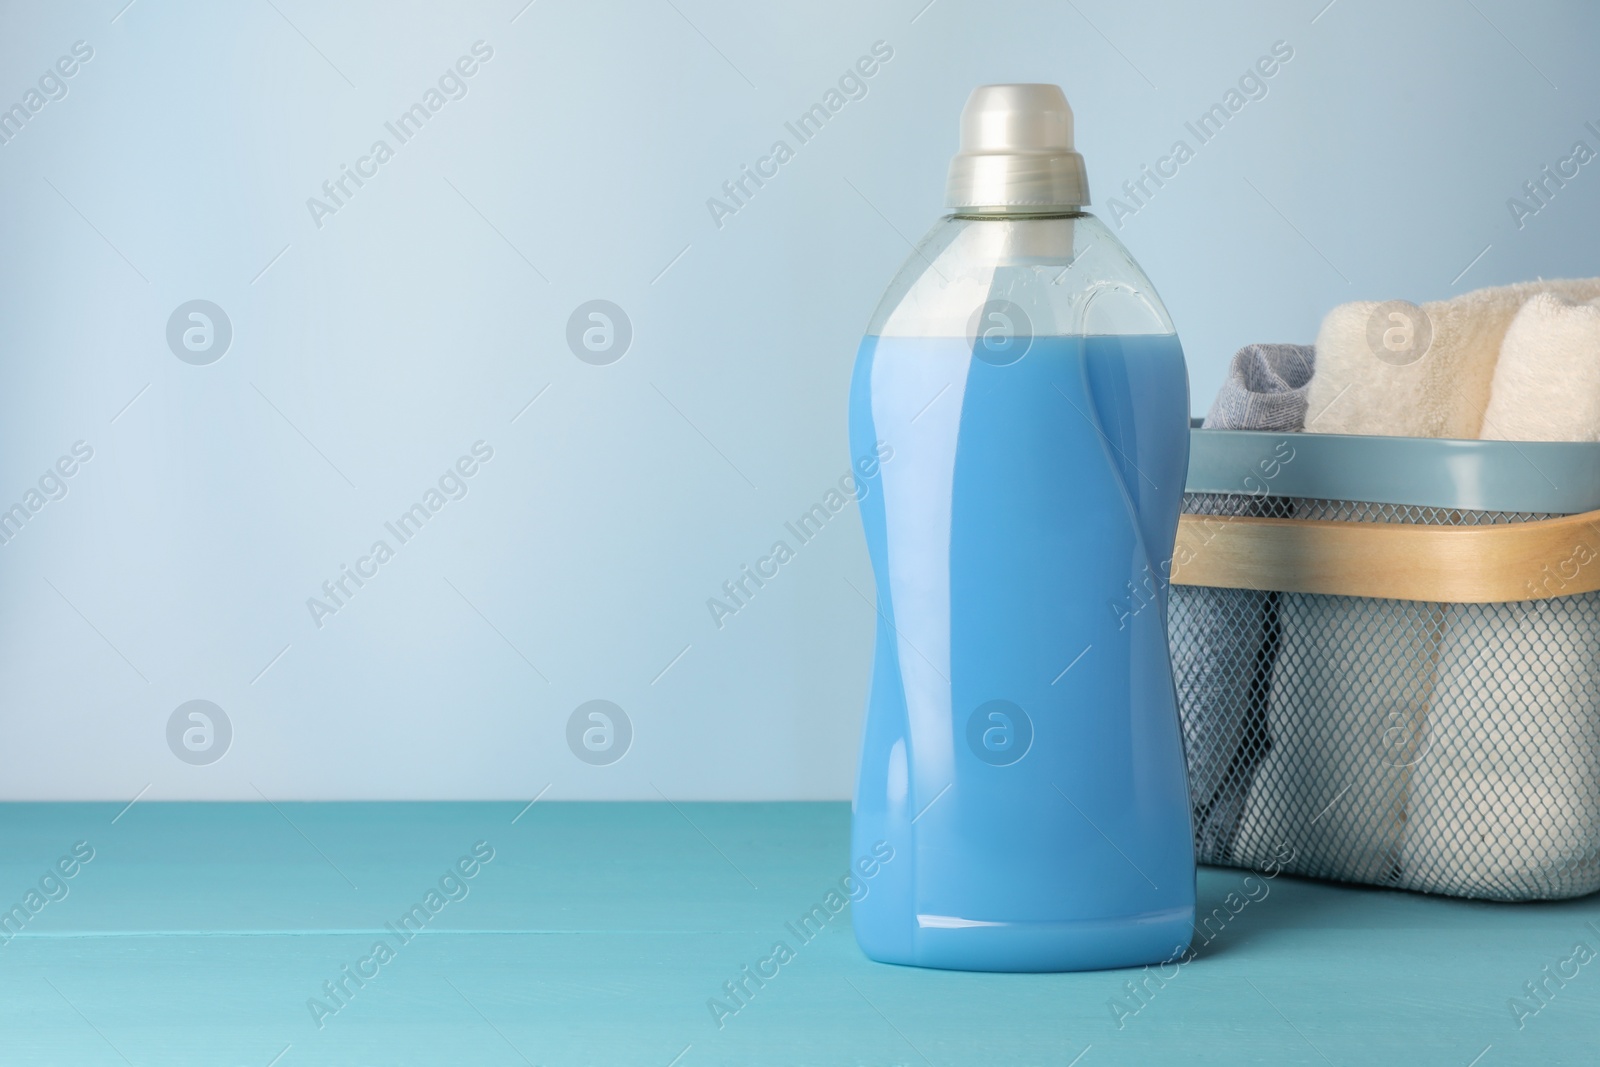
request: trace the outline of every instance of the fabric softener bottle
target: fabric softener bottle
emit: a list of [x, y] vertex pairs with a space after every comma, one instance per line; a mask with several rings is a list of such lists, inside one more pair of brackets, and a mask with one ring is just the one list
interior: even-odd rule
[[990, 85], [975, 89], [966, 106], [948, 189], [952, 211], [922, 240], [881, 301], [859, 350], [850, 395], [851, 456], [879, 457], [858, 490], [878, 596], [876, 647], [853, 812], [852, 860], [874, 869], [869, 893], [852, 908], [856, 937], [868, 957], [884, 962], [969, 970], [1052, 971], [1130, 966], [1177, 958], [1189, 946], [1195, 907], [1195, 875], [1185, 767], [1166, 633], [1167, 583], [1188, 459], [1188, 383], [1181, 346], [1155, 289], [1116, 237], [1090, 213], [1083, 159], [1073, 148], [1073, 113], [1054, 85]]

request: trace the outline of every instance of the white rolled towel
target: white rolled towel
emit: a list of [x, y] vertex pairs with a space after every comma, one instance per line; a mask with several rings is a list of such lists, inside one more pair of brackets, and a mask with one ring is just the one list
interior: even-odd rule
[[[1420, 889], [1488, 897], [1566, 897], [1600, 888], [1600, 662], [1600, 593], [1514, 605], [1453, 607], [1441, 650], [1438, 686], [1431, 698], [1429, 749], [1415, 769], [1402, 868], [1402, 884]], [[1575, 303], [1560, 292], [1532, 294], [1506, 330], [1481, 429], [1486, 440], [1600, 441], [1600, 301]]]
[[[1315, 343], [1317, 360], [1308, 395], [1308, 432], [1478, 439], [1503, 339], [1522, 305], [1537, 293], [1552, 293], [1580, 303], [1600, 297], [1600, 279], [1531, 281], [1473, 291], [1451, 299], [1421, 304], [1426, 321], [1415, 321], [1415, 312], [1383, 308], [1379, 302], [1361, 301], [1337, 306], [1325, 317]], [[1432, 339], [1417, 359], [1405, 351], [1383, 351], [1382, 338], [1413, 339], [1418, 345], [1430, 335]]]
[[1555, 292], [1535, 294], [1520, 309], [1507, 330], [1494, 371], [1481, 434], [1482, 439], [1525, 441], [1600, 441], [1600, 299], [1578, 304]]
[[1600, 601], [1591, 594], [1515, 605], [1460, 608], [1445, 638], [1427, 738], [1413, 774], [1400, 882], [1406, 887], [1461, 895], [1529, 899], [1570, 897], [1600, 887], [1600, 661]]
[[1438, 610], [1427, 605], [1296, 594], [1281, 594], [1282, 640], [1272, 675], [1267, 716], [1271, 748], [1259, 766], [1246, 801], [1234, 851], [1235, 863], [1265, 865], [1286, 846], [1295, 850], [1288, 870], [1320, 877], [1384, 884], [1392, 882], [1400, 862], [1410, 758], [1403, 742], [1421, 721], [1434, 682]]

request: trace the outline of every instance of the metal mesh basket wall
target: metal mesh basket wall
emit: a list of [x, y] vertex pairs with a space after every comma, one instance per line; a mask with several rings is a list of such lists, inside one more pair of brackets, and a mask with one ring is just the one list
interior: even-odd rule
[[[1169, 630], [1189, 767], [1197, 856], [1204, 863], [1261, 869], [1270, 864], [1308, 876], [1485, 899], [1520, 900], [1568, 898], [1600, 890], [1600, 593], [1500, 604], [1448, 604], [1174, 585]], [[1184, 511], [1220, 517], [1241, 515], [1457, 525], [1517, 522], [1550, 517], [1320, 500], [1189, 494]]]

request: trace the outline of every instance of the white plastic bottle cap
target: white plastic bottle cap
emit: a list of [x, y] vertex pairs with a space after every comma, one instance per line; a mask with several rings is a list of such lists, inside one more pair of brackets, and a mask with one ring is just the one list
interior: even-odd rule
[[962, 214], [1045, 214], [1074, 210], [1090, 203], [1084, 160], [1073, 148], [1073, 115], [1062, 89], [1052, 84], [999, 84], [979, 86], [972, 92], [963, 110], [961, 121], [961, 150], [952, 160], [947, 189], [947, 206]]

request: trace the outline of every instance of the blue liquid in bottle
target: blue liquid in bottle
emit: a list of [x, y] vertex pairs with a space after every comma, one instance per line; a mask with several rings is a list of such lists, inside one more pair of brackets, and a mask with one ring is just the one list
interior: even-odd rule
[[[1176, 335], [1037, 338], [1021, 361], [998, 367], [976, 357], [963, 339], [868, 337], [862, 342], [850, 396], [852, 454], [891, 452], [863, 487], [862, 515], [877, 581], [879, 620], [853, 830], [853, 855], [868, 855], [879, 840], [895, 850], [852, 915], [858, 939], [869, 956], [882, 961], [961, 969], [1033, 971], [1106, 968], [1170, 959], [1188, 947], [1194, 914], [1194, 871], [1184, 763], [1165, 635], [1164, 552], [1170, 554], [1187, 456], [1187, 380]], [[950, 388], [918, 414], [946, 381]]]
[[857, 356], [848, 410], [852, 456], [879, 458], [858, 468], [860, 509], [875, 578], [879, 618], [852, 823], [852, 857], [877, 859], [870, 892], [851, 911], [858, 942], [869, 957], [884, 962], [970, 970], [1043, 971], [1122, 967], [1174, 959], [1189, 947], [1195, 910], [1195, 871], [1184, 757], [1166, 634], [1166, 589], [1188, 458], [1188, 386], [1181, 346], [1154, 289], [1113, 234], [1086, 212], [1082, 160], [1071, 149], [1072, 113], [1054, 86], [988, 86], [975, 91], [963, 117], [963, 149], [951, 172], [952, 214], [925, 238], [880, 305]]

